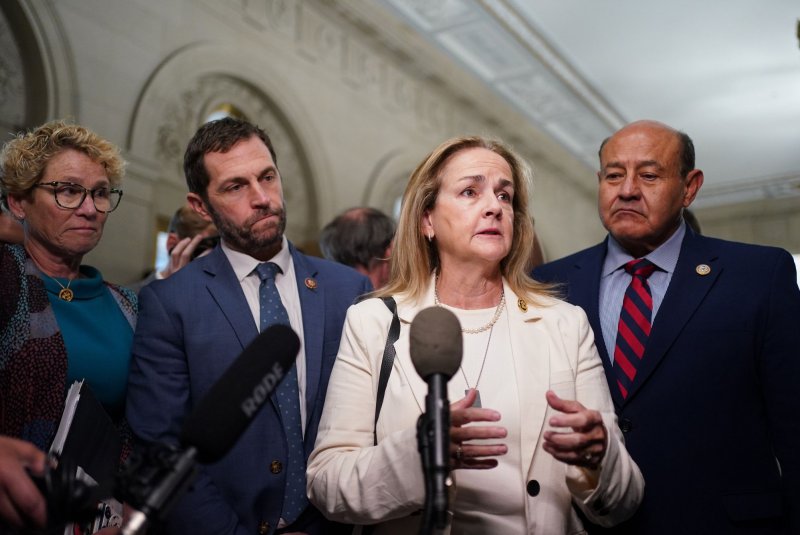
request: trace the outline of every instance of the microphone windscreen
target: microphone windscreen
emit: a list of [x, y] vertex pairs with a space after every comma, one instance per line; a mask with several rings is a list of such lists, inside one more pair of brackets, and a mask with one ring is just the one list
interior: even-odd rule
[[261, 408], [268, 400], [270, 395], [292, 365], [299, 351], [300, 345], [299, 338], [291, 328], [285, 325], [276, 324], [266, 329], [253, 340], [200, 401], [186, 419], [181, 434], [181, 441], [184, 446], [191, 446], [197, 449], [199, 462], [210, 463], [217, 461], [231, 449]]
[[420, 376], [424, 379], [433, 374], [443, 374], [449, 379], [458, 369], [461, 363], [462, 357], [463, 342], [460, 322], [453, 313], [443, 307], [435, 306], [420, 311], [413, 320], [410, 329], [410, 355], [414, 366]]

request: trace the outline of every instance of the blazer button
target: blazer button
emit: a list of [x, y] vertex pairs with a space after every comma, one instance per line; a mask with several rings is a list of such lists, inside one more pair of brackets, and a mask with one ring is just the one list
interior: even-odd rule
[[619, 426], [620, 430], [624, 433], [626, 433], [630, 432], [633, 428], [633, 424], [631, 420], [627, 418], [621, 418], [619, 421]]
[[265, 535], [269, 533], [270, 528], [270, 524], [266, 521], [261, 521], [258, 528], [258, 533], [261, 535]]
[[279, 474], [282, 470], [282, 464], [281, 462], [277, 460], [273, 460], [270, 465], [270, 469], [271, 473], [275, 474]]
[[538, 495], [540, 491], [540, 484], [535, 480], [531, 480], [527, 483], [526, 488], [527, 492], [530, 496], [534, 497]]

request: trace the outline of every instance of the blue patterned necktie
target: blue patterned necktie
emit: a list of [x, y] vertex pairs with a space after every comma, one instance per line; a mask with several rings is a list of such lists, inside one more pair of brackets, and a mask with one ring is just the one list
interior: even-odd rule
[[[306, 496], [305, 461], [304, 445], [302, 433], [298, 383], [296, 366], [294, 364], [277, 388], [277, 398], [283, 424], [287, 437], [287, 449], [288, 453], [286, 479], [281, 517], [287, 524], [293, 523], [309, 503]], [[290, 325], [288, 314], [282, 302], [275, 283], [276, 274], [281, 272], [280, 267], [272, 262], [258, 264], [256, 271], [261, 281], [259, 290], [260, 306], [260, 330], [264, 331], [267, 327], [276, 324]]]

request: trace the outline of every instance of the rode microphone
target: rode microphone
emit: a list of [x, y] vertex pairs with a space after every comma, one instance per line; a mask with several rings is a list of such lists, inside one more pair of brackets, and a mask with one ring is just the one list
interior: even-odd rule
[[140, 534], [154, 520], [163, 520], [173, 505], [193, 481], [197, 463], [212, 463], [218, 461], [230, 450], [252, 421], [296, 359], [300, 346], [299, 338], [289, 326], [277, 324], [269, 327], [253, 340], [200, 401], [184, 423], [180, 437], [181, 448], [162, 444], [153, 445], [142, 455], [134, 455], [117, 481], [124, 500], [136, 509], [122, 526], [122, 535]]
[[426, 397], [426, 409], [418, 423], [418, 446], [421, 454], [426, 486], [426, 500], [420, 533], [429, 533], [432, 526], [441, 529], [446, 528], [448, 505], [447, 481], [449, 470], [449, 446], [450, 410], [447, 392], [447, 382], [458, 369], [462, 361], [463, 341], [460, 323], [453, 313], [444, 308], [436, 306], [421, 310], [413, 320], [410, 329], [410, 356], [416, 371], [428, 383], [428, 393]]

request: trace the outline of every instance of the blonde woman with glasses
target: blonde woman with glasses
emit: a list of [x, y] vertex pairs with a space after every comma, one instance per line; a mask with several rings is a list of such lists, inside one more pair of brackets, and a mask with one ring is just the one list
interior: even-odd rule
[[9, 141], [0, 154], [0, 196], [3, 208], [22, 224], [24, 232], [23, 244], [0, 243], [0, 434], [29, 441], [44, 451], [50, 446], [61, 414], [67, 386], [82, 378], [117, 424], [123, 419], [130, 350], [136, 316], [136, 297], [130, 290], [105, 282], [98, 269], [82, 264], [83, 257], [97, 246], [110, 213], [116, 209], [122, 196], [120, 185], [124, 172], [124, 162], [115, 146], [84, 127], [55, 120]]

